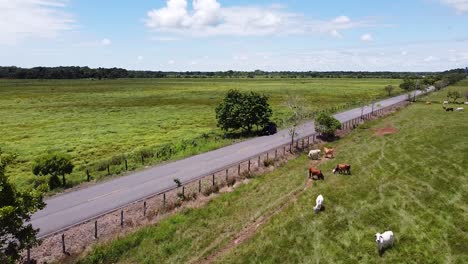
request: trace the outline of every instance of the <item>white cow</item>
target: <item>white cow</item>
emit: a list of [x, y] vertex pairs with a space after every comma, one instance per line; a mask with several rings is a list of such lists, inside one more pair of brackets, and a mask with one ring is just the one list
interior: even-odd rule
[[321, 211], [323, 202], [324, 200], [323, 196], [320, 194], [316, 199], [316, 204], [313, 209], [315, 213], [319, 213], [317, 212]]
[[443, 104], [448, 104], [450, 102], [446, 101], [443, 101]]
[[394, 235], [392, 231], [386, 231], [382, 234], [378, 233], [375, 235], [378, 248], [379, 255], [382, 255], [383, 251], [387, 248], [394, 245]]
[[465, 105], [468, 105], [468, 102], [464, 102]]
[[308, 157], [312, 159], [319, 159], [321, 150], [319, 149], [313, 149], [315, 150], [310, 150], [308, 154]]
[[465, 109], [463, 107], [460, 107], [456, 108], [456, 111], [462, 111]]

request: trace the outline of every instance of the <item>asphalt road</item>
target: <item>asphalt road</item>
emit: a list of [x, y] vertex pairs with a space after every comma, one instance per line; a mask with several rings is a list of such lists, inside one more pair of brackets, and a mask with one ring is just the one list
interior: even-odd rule
[[[246, 141], [170, 163], [145, 169], [128, 175], [71, 192], [55, 196], [46, 200], [46, 208], [34, 214], [31, 221], [33, 227], [40, 228], [39, 238], [53, 233], [125, 205], [166, 189], [174, 185], [173, 179], [177, 178], [184, 182], [218, 171], [228, 165], [233, 164], [289, 142], [290, 138], [287, 130], [282, 130], [274, 135], [254, 138]], [[361, 107], [334, 115], [339, 121], [343, 122], [361, 116]], [[376, 103], [374, 109], [375, 110], [406, 100], [408, 95], [400, 95]], [[298, 128], [298, 138], [315, 132], [313, 122], [307, 122]], [[371, 112], [371, 106], [365, 106], [364, 114]]]

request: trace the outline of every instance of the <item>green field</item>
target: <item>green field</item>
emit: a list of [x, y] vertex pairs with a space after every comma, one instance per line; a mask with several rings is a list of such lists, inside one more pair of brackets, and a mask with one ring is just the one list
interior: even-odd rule
[[[69, 80], [0, 80], [0, 145], [5, 151], [18, 153], [17, 163], [10, 167], [10, 179], [21, 187], [34, 185], [34, 177], [31, 172], [32, 160], [39, 155], [51, 151], [65, 152], [72, 156], [77, 167], [72, 175], [68, 176], [69, 185], [75, 185], [85, 180], [85, 167], [89, 165], [92, 176], [96, 179], [106, 177], [106, 163], [111, 160], [111, 174], [117, 174], [123, 170], [121, 155], [128, 155], [139, 150], [145, 150], [167, 146], [177, 145], [169, 157], [161, 158], [148, 157], [145, 161], [145, 165], [152, 164], [168, 159], [175, 159], [216, 148], [233, 142], [233, 139], [223, 139], [220, 132], [216, 127], [214, 109], [228, 90], [233, 88], [245, 91], [253, 90], [268, 95], [274, 111], [274, 119], [278, 121], [285, 115], [286, 109], [283, 103], [289, 93], [305, 97], [313, 109], [323, 109], [338, 106], [347, 106], [364, 96], [375, 98], [385, 97], [384, 86], [388, 84], [396, 85], [401, 81], [388, 79], [181, 79], [174, 79]], [[138, 158], [128, 161], [131, 170], [142, 166]]]
[[[226, 252], [215, 261], [223, 263], [468, 263], [468, 163], [468, 112], [445, 112], [436, 104], [428, 105], [419, 101], [389, 117], [362, 125], [349, 135], [334, 143], [337, 153], [335, 159], [324, 163], [319, 167], [324, 171], [325, 181], [316, 182], [295, 200], [263, 225], [259, 227], [252, 238]], [[304, 155], [271, 172], [259, 177], [229, 193], [221, 195], [200, 209], [187, 209], [164, 220], [157, 225], [143, 228], [135, 233], [96, 247], [79, 261], [82, 263], [177, 263], [196, 262], [219, 251], [235, 239], [244, 227], [256, 224], [261, 218], [291, 199], [295, 191], [303, 189], [305, 181], [305, 172], [309, 162]], [[396, 238], [396, 246], [385, 253], [382, 258], [377, 255], [374, 233], [392, 229]], [[344, 162], [352, 164], [352, 176], [330, 174], [335, 164]], [[324, 194], [326, 211], [316, 214], [312, 210], [317, 194]], [[383, 136], [376, 135], [376, 128], [396, 128], [396, 133]], [[431, 95], [434, 99], [440, 95]]]

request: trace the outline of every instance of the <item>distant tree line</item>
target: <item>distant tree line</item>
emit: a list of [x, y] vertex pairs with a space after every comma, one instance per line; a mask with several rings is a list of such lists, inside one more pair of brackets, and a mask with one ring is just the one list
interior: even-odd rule
[[84, 79], [88, 78], [99, 79], [134, 78], [162, 78], [166, 77], [177, 78], [373, 78], [410, 79], [425, 79], [429, 76], [437, 76], [441, 74], [464, 74], [464, 69], [458, 69], [445, 72], [393, 72], [387, 71], [375, 72], [359, 71], [361, 72], [347, 71], [330, 71], [326, 72], [310, 71], [301, 72], [289, 71], [270, 71], [272, 72], [258, 70], [252, 71], [235, 71], [231, 70], [227, 71], [206, 72], [198, 71], [176, 72], [150, 71], [135, 71], [118, 68], [95, 68], [72, 66], [24, 68], [11, 66], [7, 67], [0, 67], [0, 78], [21, 79]]

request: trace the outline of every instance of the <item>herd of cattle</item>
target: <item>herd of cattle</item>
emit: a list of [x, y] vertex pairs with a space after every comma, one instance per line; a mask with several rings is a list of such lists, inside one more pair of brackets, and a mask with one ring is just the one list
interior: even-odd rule
[[[452, 107], [446, 107], [445, 105], [449, 104], [449, 102], [447, 101], [443, 101], [443, 104], [442, 108], [447, 112], [453, 112], [454, 110], [454, 108]], [[455, 111], [464, 111], [464, 108], [462, 107], [459, 107], [455, 108]], [[463, 103], [466, 104], [468, 104], [468, 102]], [[426, 103], [428, 103], [427, 101]]]
[[[392, 231], [386, 231], [383, 233], [376, 233], [375, 236], [378, 251], [379, 255], [382, 255], [385, 249], [394, 245], [394, 235]], [[335, 168], [332, 171], [334, 175], [335, 173], [351, 175], [351, 164], [337, 164]], [[311, 166], [309, 168], [309, 179], [313, 179], [324, 180], [324, 176], [321, 170], [315, 167]], [[324, 210], [323, 201], [324, 203], [324, 198], [322, 194], [319, 194], [316, 199], [316, 203], [313, 209], [315, 213], [319, 213], [319, 212]], [[310, 159], [314, 159], [316, 160], [320, 159], [321, 149], [314, 149], [309, 151], [308, 156]], [[324, 157], [330, 159], [334, 157], [334, 149], [324, 147]]]

